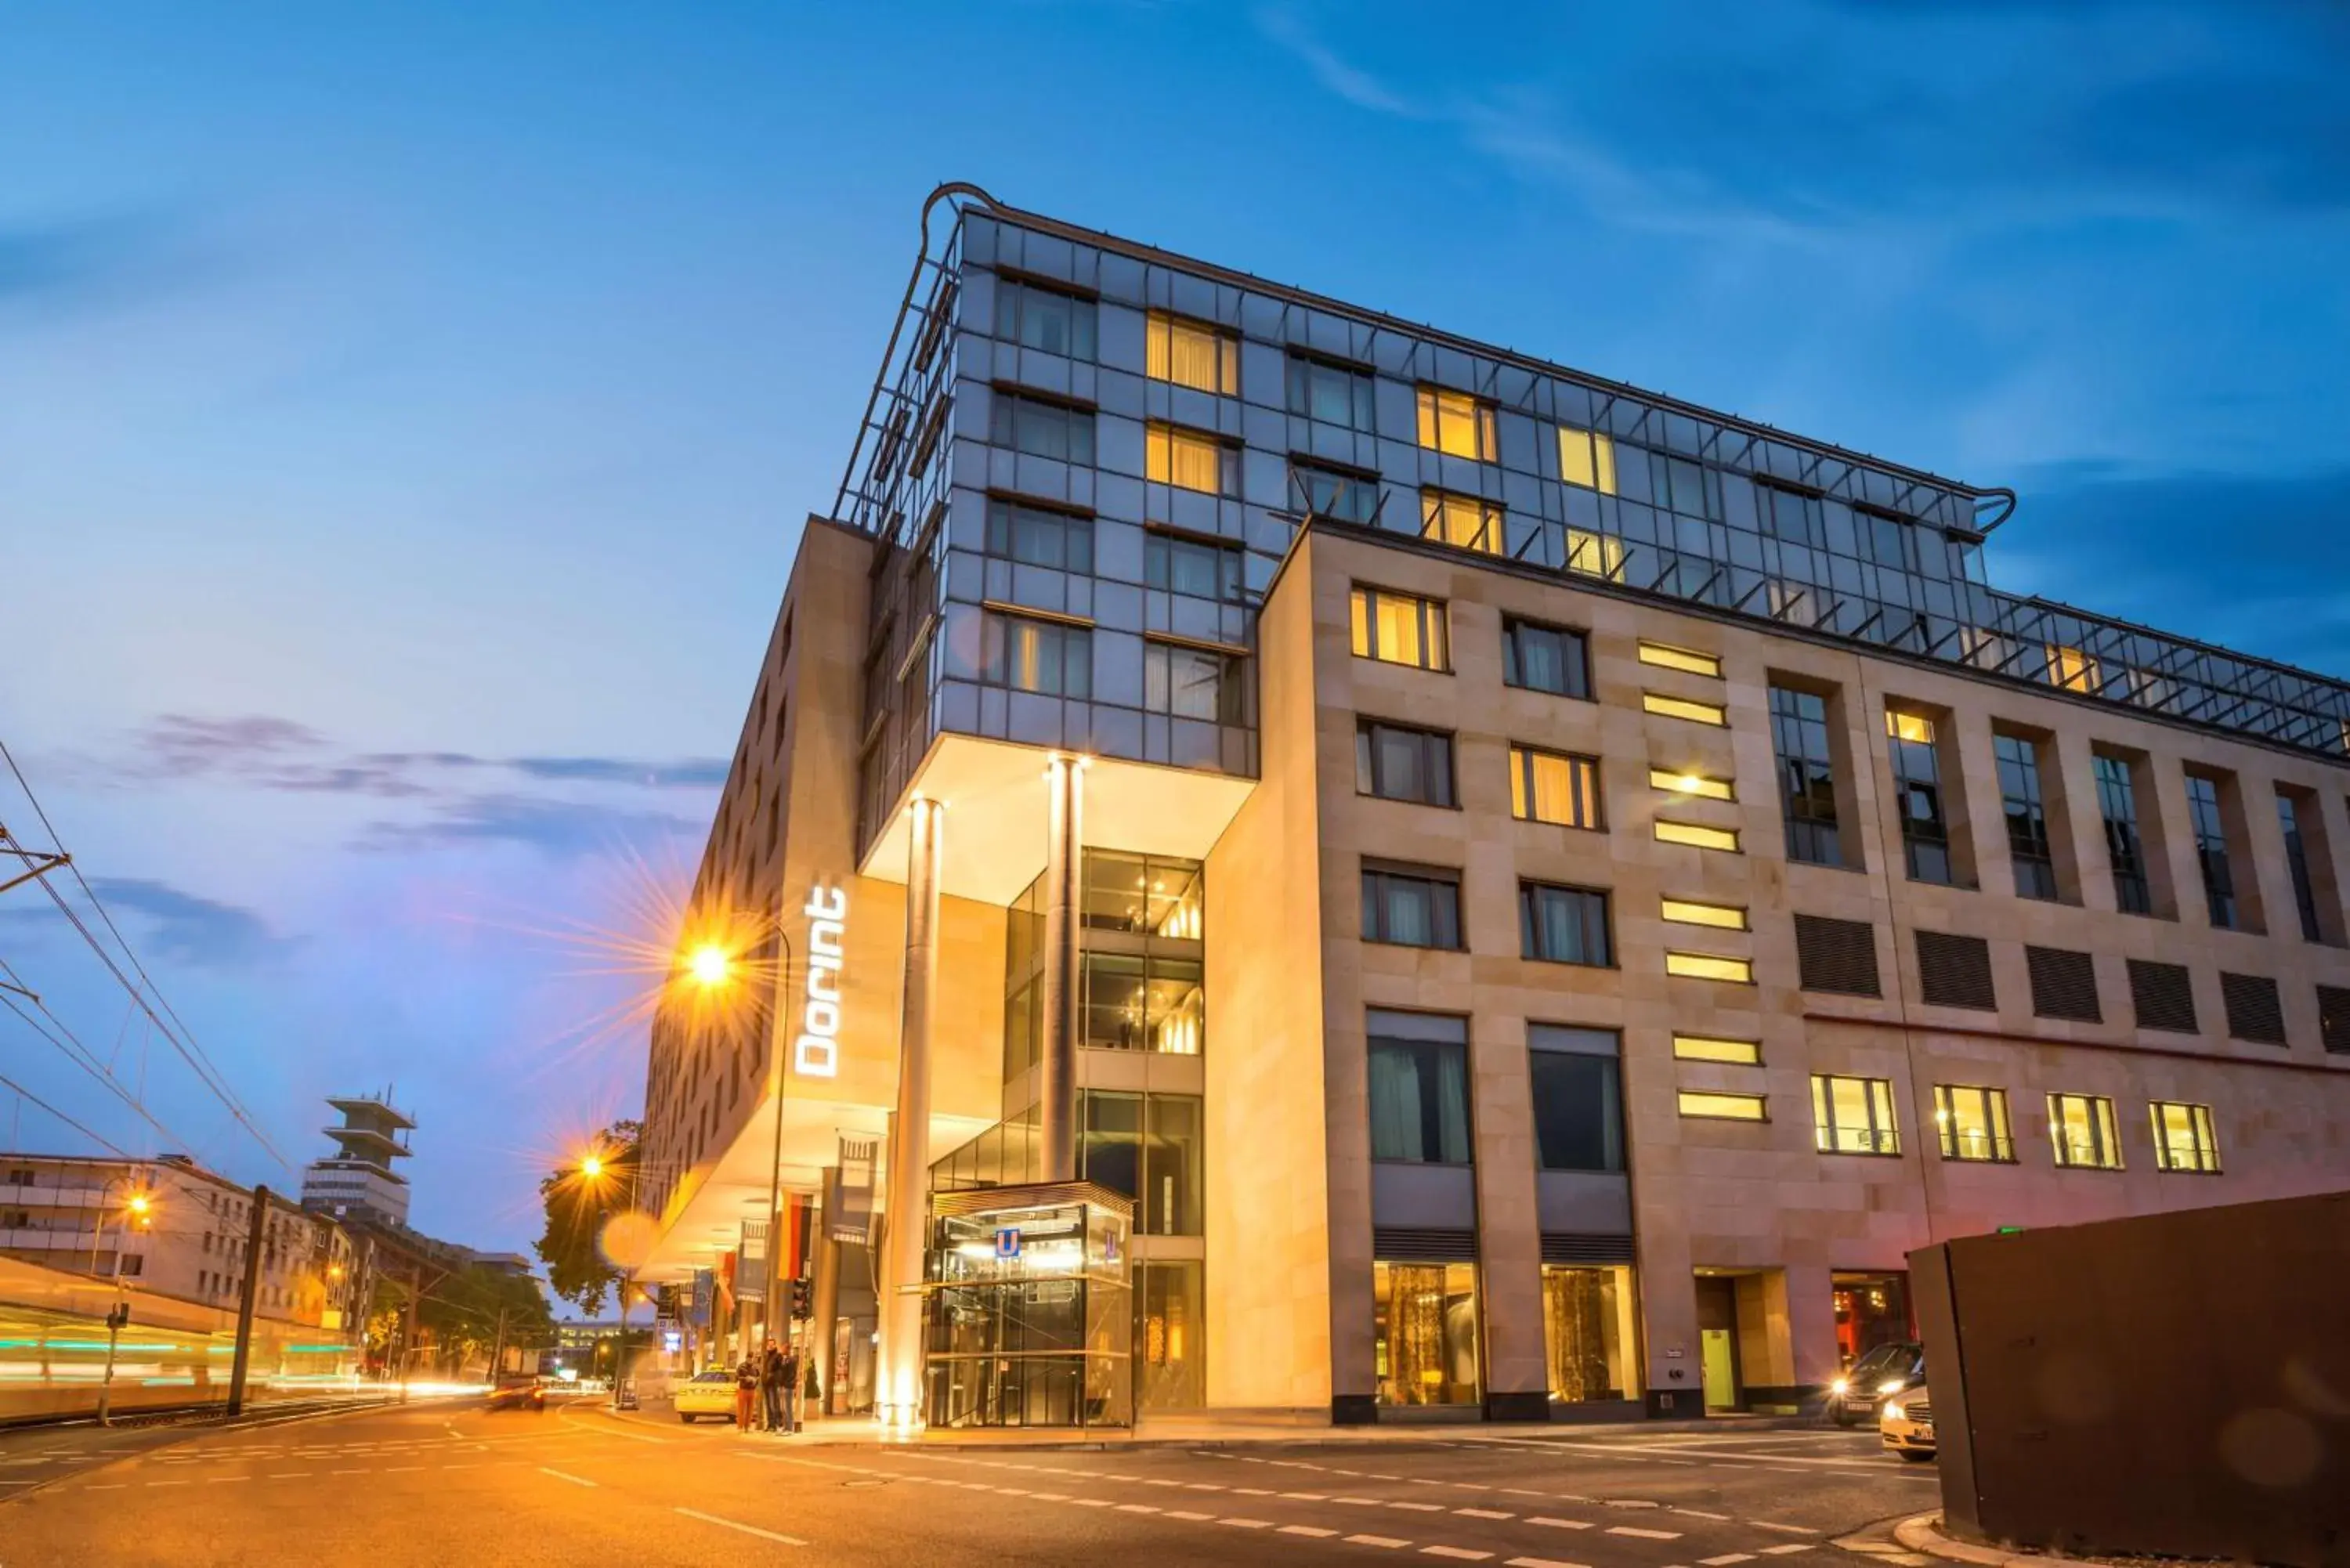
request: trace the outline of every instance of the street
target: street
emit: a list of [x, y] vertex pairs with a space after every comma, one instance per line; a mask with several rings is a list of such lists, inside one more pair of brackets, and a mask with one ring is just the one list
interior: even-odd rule
[[583, 1405], [495, 1415], [468, 1405], [417, 1405], [99, 1449], [33, 1430], [0, 1439], [0, 1568], [225, 1568], [282, 1558], [376, 1565], [822, 1563], [891, 1568], [1015, 1561], [1075, 1567], [1124, 1560], [1205, 1564], [1421, 1556], [1525, 1568], [1717, 1568], [1835, 1552], [1833, 1539], [1868, 1523], [1938, 1506], [1934, 1469], [1880, 1455], [1873, 1430], [1563, 1428], [1520, 1437], [1463, 1428], [1353, 1438], [1099, 1450], [852, 1444], [743, 1436], [720, 1426], [681, 1427], [658, 1406], [629, 1417]]

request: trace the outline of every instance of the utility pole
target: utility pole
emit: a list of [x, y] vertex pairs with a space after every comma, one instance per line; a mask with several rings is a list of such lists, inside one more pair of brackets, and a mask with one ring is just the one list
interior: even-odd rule
[[227, 1413], [232, 1419], [242, 1414], [245, 1399], [252, 1336], [270, 1197], [266, 1185], [256, 1185], [252, 1193], [252, 1209], [238, 1314]]

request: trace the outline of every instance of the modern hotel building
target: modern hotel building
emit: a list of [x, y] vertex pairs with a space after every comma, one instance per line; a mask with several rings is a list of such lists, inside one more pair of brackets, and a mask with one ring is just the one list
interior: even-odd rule
[[[2338, 681], [1989, 586], [1983, 546], [2015, 499], [948, 189], [925, 208], [923, 245], [837, 499], [805, 528], [693, 895], [691, 932], [761, 961], [743, 995], [677, 996], [653, 1026], [641, 1184], [661, 1234], [642, 1278], [681, 1283], [709, 1271], [717, 1334], [750, 1332], [762, 1273], [738, 1249], [782, 1193], [783, 1274], [814, 1275], [813, 1339], [833, 1406], [904, 1421], [1107, 1421], [1201, 1407], [1368, 1421], [1444, 1412], [1516, 1419], [1794, 1406], [1908, 1323], [1904, 1254], [1938, 1238], [2350, 1186], [2350, 691]], [[993, 1189], [1101, 1204], [1128, 1232], [1083, 1254], [1094, 1304], [1056, 1330], [1069, 1281], [1021, 1271], [1017, 1224], [995, 1231], [1015, 1312], [958, 1291], [989, 1249], [951, 1240]]]

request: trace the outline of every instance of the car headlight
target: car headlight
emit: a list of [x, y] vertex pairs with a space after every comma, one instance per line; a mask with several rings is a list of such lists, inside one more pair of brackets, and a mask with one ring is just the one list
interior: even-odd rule
[[1849, 1383], [1847, 1379], [1839, 1377], [1833, 1381], [1831, 1386], [1831, 1393], [1840, 1396], [1849, 1392]]
[[1897, 1377], [1885, 1380], [1879, 1384], [1877, 1391], [1880, 1395], [1890, 1395], [1901, 1391], [1906, 1386], [1906, 1379]]
[[1898, 1402], [1890, 1402], [1885, 1406], [1883, 1413], [1885, 1418], [1893, 1421], [1899, 1421], [1906, 1418], [1905, 1407]]

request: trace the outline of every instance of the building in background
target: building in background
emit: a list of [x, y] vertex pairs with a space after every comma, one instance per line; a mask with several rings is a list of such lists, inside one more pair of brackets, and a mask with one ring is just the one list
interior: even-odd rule
[[390, 1105], [388, 1090], [384, 1096], [336, 1096], [327, 1101], [343, 1118], [340, 1126], [322, 1129], [337, 1145], [337, 1153], [305, 1167], [301, 1193], [302, 1206], [338, 1219], [393, 1226], [406, 1224], [411, 1197], [408, 1180], [395, 1170], [392, 1163], [411, 1154], [403, 1135], [414, 1129], [416, 1122]]
[[[178, 1155], [148, 1161], [0, 1153], [0, 1251], [55, 1269], [121, 1282], [129, 1290], [234, 1312], [241, 1300], [255, 1193]], [[264, 1226], [255, 1311], [263, 1316], [338, 1333], [355, 1330], [371, 1289], [367, 1250], [341, 1225], [272, 1192]]]
[[[1315, 1412], [1337, 1420], [1716, 1411], [1798, 1405], [1873, 1345], [1911, 1333], [1904, 1256], [1941, 1237], [2337, 1188], [2350, 1156], [2350, 691], [2338, 681], [1989, 586], [1983, 546], [2015, 499], [951, 190], [941, 192], [838, 497], [803, 534], [690, 904], [687, 937], [754, 960], [755, 984], [673, 987], [651, 1029], [641, 1181], [662, 1233], [642, 1278], [714, 1290], [712, 1360], [762, 1326], [761, 1274], [734, 1262], [781, 1185], [780, 1273], [813, 1278], [810, 1338], [832, 1405], [912, 1421], [1058, 1423], [1201, 1407]], [[1132, 1200], [1133, 1241], [1109, 1260], [1131, 1296], [1132, 1358], [1122, 1390], [1031, 1376], [1014, 1325], [922, 1301], [944, 1270], [930, 1206], [1001, 1185], [1084, 1179]]]

